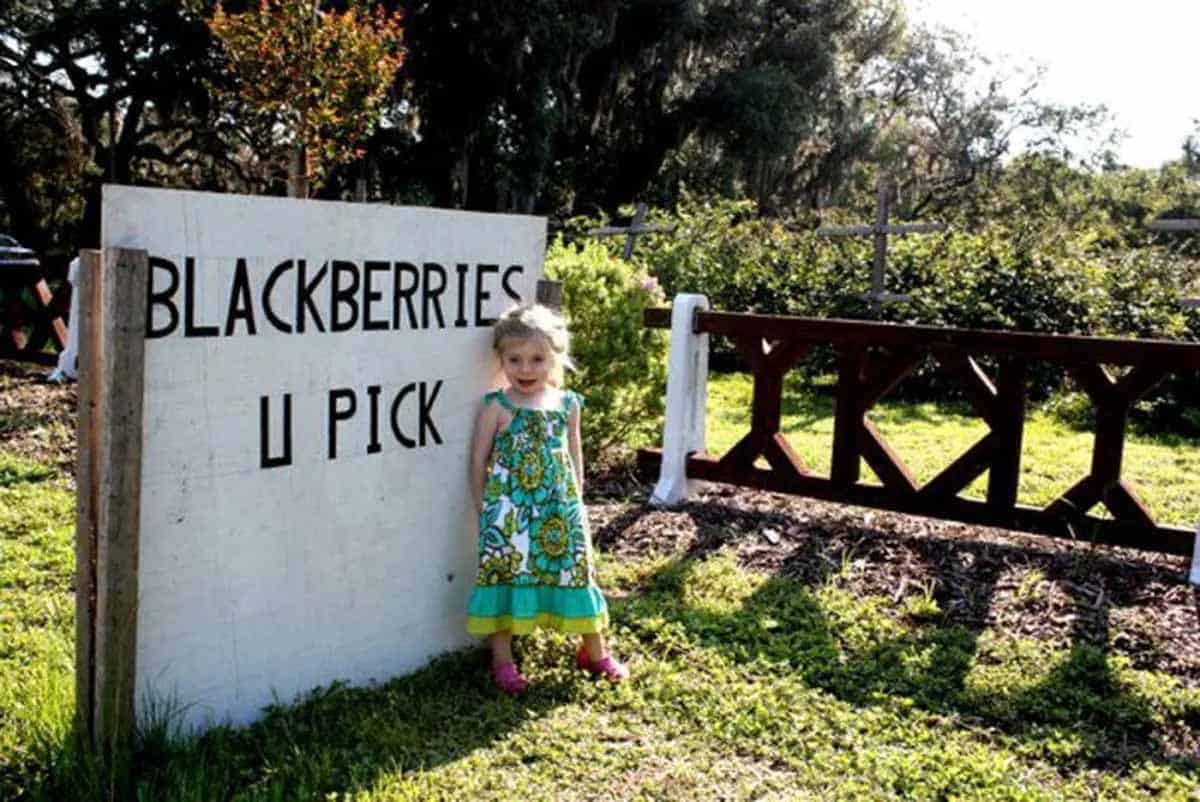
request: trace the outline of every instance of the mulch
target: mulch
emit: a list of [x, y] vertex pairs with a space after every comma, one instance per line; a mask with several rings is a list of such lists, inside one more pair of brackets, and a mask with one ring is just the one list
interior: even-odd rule
[[0, 359], [0, 441], [5, 451], [54, 466], [60, 474], [73, 482], [75, 463], [75, 426], [78, 394], [76, 383], [54, 384], [44, 381], [51, 368], [40, 365]]
[[[597, 546], [617, 558], [634, 558], [652, 554], [699, 556], [728, 551], [749, 569], [787, 576], [816, 587], [833, 576], [852, 592], [887, 597], [899, 606], [907, 595], [931, 594], [941, 608], [943, 623], [1050, 641], [1065, 647], [1084, 642], [1128, 657], [1134, 666], [1168, 672], [1192, 687], [1200, 687], [1200, 592], [1187, 582], [1187, 558], [1078, 543], [984, 527], [940, 521], [723, 485], [708, 485], [689, 503], [670, 510], [648, 506], [649, 486], [627, 471], [611, 470], [588, 478], [588, 507]], [[44, 367], [0, 360], [0, 441], [6, 451], [55, 465], [64, 477], [73, 476], [77, 385], [46, 384]]]
[[589, 514], [597, 547], [621, 559], [660, 554], [698, 557], [719, 552], [731, 553], [746, 568], [790, 577], [815, 588], [835, 576], [840, 585], [857, 594], [887, 597], [899, 608], [905, 596], [931, 594], [941, 609], [940, 623], [1052, 642], [1066, 649], [1086, 642], [1113, 654], [1125, 655], [1135, 667], [1166, 672], [1200, 689], [1200, 590], [1188, 584], [1189, 560], [1178, 556], [1086, 544], [966, 524], [947, 522], [725, 485], [708, 484], [689, 502], [671, 510], [652, 507], [647, 502], [650, 487], [630, 474], [615, 473], [589, 478]]

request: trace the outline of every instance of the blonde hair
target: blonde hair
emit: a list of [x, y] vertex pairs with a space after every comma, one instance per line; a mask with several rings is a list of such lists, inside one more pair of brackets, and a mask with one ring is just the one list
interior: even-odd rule
[[543, 338], [550, 348], [553, 361], [548, 381], [558, 388], [564, 384], [564, 369], [575, 369], [569, 354], [569, 333], [563, 318], [548, 307], [534, 303], [526, 303], [512, 307], [497, 320], [493, 327], [493, 348], [497, 355], [502, 355], [504, 343], [511, 340], [524, 341], [537, 337]]

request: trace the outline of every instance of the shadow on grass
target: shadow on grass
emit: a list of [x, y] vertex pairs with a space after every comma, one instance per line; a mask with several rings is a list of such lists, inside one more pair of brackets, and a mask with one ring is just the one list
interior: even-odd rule
[[[1124, 771], [1143, 761], [1168, 762], [1173, 760], [1157, 737], [1154, 706], [1119, 683], [1103, 650], [1089, 642], [1076, 643], [1053, 668], [1045, 672], [1045, 653], [1023, 657], [996, 648], [979, 651], [979, 633], [958, 625], [927, 625], [874, 639], [862, 636], [870, 621], [856, 620], [854, 608], [832, 610], [819, 594], [795, 580], [779, 576], [768, 579], [733, 613], [715, 613], [689, 605], [682, 594], [699, 562], [686, 557], [665, 567], [647, 582], [645, 597], [628, 601], [619, 618], [636, 631], [639, 619], [663, 620], [681, 625], [700, 647], [714, 650], [738, 664], [760, 659], [798, 671], [807, 684], [854, 705], [872, 705], [903, 697], [928, 712], [959, 717], [974, 727], [998, 729], [1042, 752], [1065, 738], [1076, 743], [1066, 754], [1061, 750], [1049, 756], [1061, 768], [1113, 768]], [[983, 664], [983, 676], [973, 682], [968, 679], [978, 664]]]
[[375, 687], [360, 688], [337, 684], [314, 691], [294, 705], [272, 705], [258, 723], [243, 729], [217, 727], [197, 738], [181, 738], [169, 715], [144, 725], [133, 754], [118, 758], [115, 772], [82, 754], [75, 735], [48, 761], [49, 771], [29, 793], [30, 800], [152, 800], [285, 800], [338, 798], [371, 788], [383, 774], [425, 770], [454, 761], [503, 738], [520, 725], [572, 699], [578, 688], [568, 667], [573, 654], [565, 648], [561, 658], [564, 671], [544, 676], [520, 699], [505, 698], [492, 687], [486, 667], [487, 655], [480, 649], [443, 656], [418, 672]]
[[14, 459], [4, 455], [0, 455], [0, 489], [11, 487], [22, 484], [41, 482], [53, 478], [54, 472], [51, 468], [34, 462]]
[[[699, 645], [742, 663], [759, 658], [790, 665], [809, 684], [852, 704], [867, 705], [902, 696], [929, 712], [957, 716], [982, 727], [993, 727], [1051, 754], [1057, 766], [1128, 769], [1145, 760], [1164, 763], [1180, 760], [1163, 726], [1163, 710], [1120, 678], [1107, 649], [1111, 597], [1089, 598], [1083, 584], [1064, 580], [1073, 608], [1068, 647], [1063, 649], [1029, 638], [983, 637], [1000, 580], [1007, 570], [1035, 565], [1051, 579], [1069, 579], [1094, 570], [1121, 571], [1121, 560], [1089, 555], [1068, 560], [1051, 560], [1034, 547], [886, 534], [864, 527], [845, 527], [832, 537], [818, 530], [804, 537], [777, 569], [735, 612], [718, 614], [687, 605], [683, 592], [706, 557], [735, 545], [735, 541], [768, 526], [784, 532], [797, 521], [786, 514], [754, 513], [755, 524], [733, 527], [713, 526], [714, 516], [734, 520], [746, 513], [708, 504], [689, 504], [683, 509], [695, 519], [698, 535], [692, 547], [647, 581], [645, 594], [622, 616], [636, 630], [638, 615], [656, 616], [683, 626]], [[848, 563], [878, 561], [899, 544], [918, 560], [932, 580], [926, 592], [935, 605], [900, 613], [899, 624], [846, 593], [824, 594], [824, 588], [837, 588]]]

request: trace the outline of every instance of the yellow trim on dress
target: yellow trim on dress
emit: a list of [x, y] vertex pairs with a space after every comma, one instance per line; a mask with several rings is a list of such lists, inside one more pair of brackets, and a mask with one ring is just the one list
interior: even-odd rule
[[510, 615], [491, 617], [468, 616], [467, 627], [468, 634], [483, 635], [509, 631], [519, 635], [531, 634], [536, 628], [548, 628], [571, 634], [598, 634], [608, 627], [608, 613], [599, 616], [584, 618], [568, 618], [543, 611], [534, 618], [521, 618], [515, 619]]

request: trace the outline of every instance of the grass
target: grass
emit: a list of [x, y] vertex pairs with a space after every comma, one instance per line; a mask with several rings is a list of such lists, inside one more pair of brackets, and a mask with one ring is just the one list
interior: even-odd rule
[[[988, 432], [987, 426], [967, 405], [897, 402], [884, 400], [867, 414], [921, 484], [930, 480]], [[1156, 435], [1127, 433], [1122, 473], [1161, 523], [1192, 527], [1200, 520], [1200, 441], [1175, 435]], [[1023, 439], [1018, 502], [1042, 508], [1090, 472], [1093, 432], [1066, 426], [1052, 413], [1034, 408], [1027, 416]], [[785, 386], [780, 427], [797, 453], [819, 474], [829, 476], [834, 420], [833, 398], [830, 387], [804, 388], [793, 373]], [[747, 374], [711, 374], [709, 384], [707, 447], [711, 453], [722, 454], [749, 430], [749, 412], [753, 390], [752, 380]], [[986, 498], [986, 472], [964, 491], [965, 497]], [[863, 481], [879, 483], [870, 468], [863, 463]], [[1093, 512], [1105, 512], [1101, 504]]]
[[[478, 651], [446, 656], [418, 673], [371, 688], [326, 687], [295, 704], [277, 705], [253, 728], [212, 731], [200, 739], [178, 738], [167, 714], [144, 725], [128, 777], [105, 770], [77, 752], [71, 730], [73, 699], [72, 493], [58, 470], [0, 450], [0, 799], [258, 800], [615, 799], [674, 800], [741, 799], [990, 799], [994, 800], [1193, 799], [1200, 797], [1200, 764], [1175, 754], [1179, 733], [1200, 727], [1200, 691], [1082, 642], [1068, 648], [947, 623], [930, 588], [916, 588], [896, 606], [890, 598], [855, 594], [837, 570], [816, 584], [746, 571], [727, 553], [701, 559], [670, 553], [621, 562], [601, 557], [601, 581], [613, 596], [614, 646], [631, 660], [636, 680], [617, 688], [587, 680], [571, 668], [571, 644], [560, 635], [542, 633], [520, 641], [520, 659], [536, 684], [520, 701], [499, 697], [490, 687]], [[891, 419], [898, 443], [928, 443], [937, 421], [956, 425], [954, 412], [932, 409]], [[789, 401], [785, 419], [794, 435], [825, 426], [824, 412]], [[721, 401], [745, 389], [722, 379], [713, 382], [713, 443], [721, 436]], [[1044, 577], [1030, 571], [1020, 586], [1029, 595], [1040, 594]], [[937, 429], [940, 443], [956, 439], [949, 426]]]

